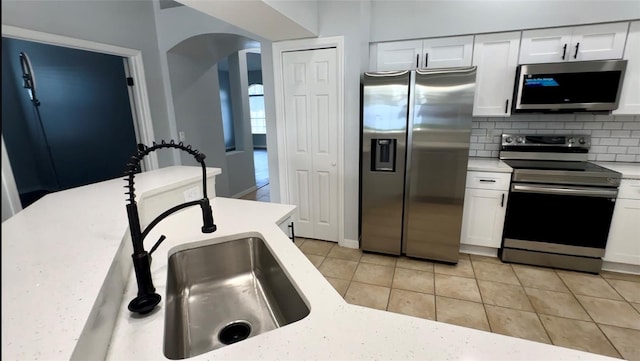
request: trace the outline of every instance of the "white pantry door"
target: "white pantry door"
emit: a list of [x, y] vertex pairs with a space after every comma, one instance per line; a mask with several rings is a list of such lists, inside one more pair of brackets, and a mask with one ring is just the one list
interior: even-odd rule
[[333, 241], [338, 241], [338, 158], [338, 119], [337, 52], [335, 48], [285, 52], [282, 56], [284, 89], [287, 178], [289, 202], [297, 206], [297, 220], [295, 224], [295, 232], [297, 236]]

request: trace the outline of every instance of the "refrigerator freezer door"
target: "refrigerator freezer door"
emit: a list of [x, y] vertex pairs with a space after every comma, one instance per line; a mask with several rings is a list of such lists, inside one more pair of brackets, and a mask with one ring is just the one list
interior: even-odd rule
[[414, 115], [410, 127], [407, 181], [405, 188], [405, 225], [404, 240], [408, 256], [454, 263], [458, 262], [462, 216], [472, 117], [472, 111], [476, 74], [475, 67], [446, 70], [417, 70], [415, 76]]
[[360, 193], [361, 199], [361, 248], [365, 250], [397, 255], [401, 254], [401, 243], [403, 220], [403, 198], [406, 146], [406, 133], [408, 118], [410, 72], [365, 73], [363, 80], [362, 98], [361, 181]]

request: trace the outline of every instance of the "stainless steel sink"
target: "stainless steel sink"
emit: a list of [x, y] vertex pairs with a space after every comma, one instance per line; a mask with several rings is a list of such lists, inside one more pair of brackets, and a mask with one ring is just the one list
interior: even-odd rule
[[169, 257], [164, 336], [164, 355], [171, 359], [185, 359], [258, 335], [300, 320], [309, 314], [309, 309], [265, 243], [261, 238], [251, 237], [179, 251]]

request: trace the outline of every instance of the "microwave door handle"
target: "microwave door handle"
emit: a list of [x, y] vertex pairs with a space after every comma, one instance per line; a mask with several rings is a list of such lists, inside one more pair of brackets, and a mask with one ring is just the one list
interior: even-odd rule
[[598, 188], [594, 189], [574, 188], [564, 188], [551, 186], [537, 185], [539, 186], [527, 185], [514, 185], [510, 188], [513, 192], [530, 193], [536, 193], [557, 195], [580, 196], [585, 196], [609, 198], [616, 198], [618, 193], [617, 189], [606, 189]]

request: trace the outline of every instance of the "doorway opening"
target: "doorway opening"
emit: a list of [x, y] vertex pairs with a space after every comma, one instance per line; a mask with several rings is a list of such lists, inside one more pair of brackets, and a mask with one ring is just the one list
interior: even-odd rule
[[264, 102], [264, 89], [262, 77], [261, 54], [259, 49], [248, 49], [246, 55], [247, 59], [248, 83], [248, 91], [251, 125], [251, 129], [254, 153], [254, 165], [256, 185], [257, 189], [255, 199], [261, 201], [270, 201], [268, 158], [268, 151], [266, 139], [267, 132], [265, 107]]
[[3, 136], [21, 204], [25, 208], [47, 194], [121, 176], [129, 157], [136, 151], [138, 143], [127, 81], [126, 59], [118, 56], [11, 38], [2, 36], [2, 100]]

